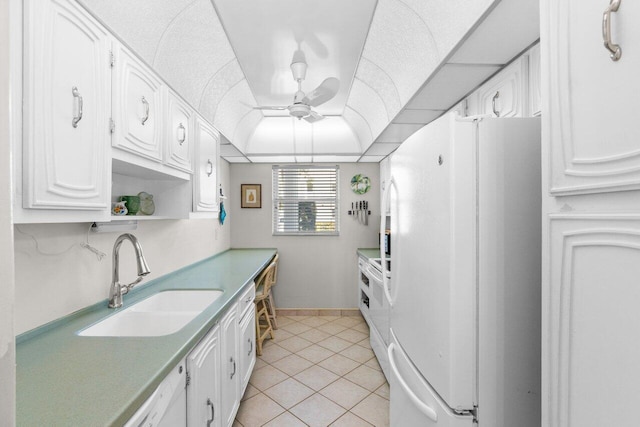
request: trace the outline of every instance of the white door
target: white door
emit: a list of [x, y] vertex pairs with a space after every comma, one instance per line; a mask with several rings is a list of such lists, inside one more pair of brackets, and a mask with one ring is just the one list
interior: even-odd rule
[[110, 112], [110, 70], [109, 53], [111, 42], [110, 35], [75, 2], [60, 0], [26, 1], [25, 7], [24, 148], [24, 207], [29, 208], [94, 210], [108, 208], [110, 196], [109, 122]]
[[162, 130], [163, 126], [162, 111], [162, 81], [148, 67], [131, 52], [120, 44], [115, 44], [114, 55], [113, 101], [115, 128], [113, 146], [157, 161], [162, 161]]
[[221, 363], [220, 367], [221, 381], [221, 411], [222, 427], [232, 426], [239, 405], [241, 396], [239, 396], [240, 384], [240, 364], [238, 358], [238, 327], [237, 308], [235, 304], [225, 315], [220, 322], [221, 336], [222, 343], [221, 348]]
[[220, 396], [220, 328], [216, 325], [187, 356], [187, 367], [190, 377], [190, 382], [187, 388], [187, 426], [192, 427], [208, 426], [221, 427], [222, 414]]
[[[640, 67], [640, 2], [620, 0], [618, 10], [603, 14], [613, 2], [606, 0], [568, 0], [559, 2], [543, 0], [541, 4], [541, 50], [543, 101], [543, 191], [542, 382], [543, 425], [553, 427], [599, 426], [635, 426], [639, 422], [627, 411], [639, 401], [640, 367], [637, 362], [640, 348], [636, 340], [638, 325], [640, 246], [640, 124], [635, 111], [640, 85], [638, 74]], [[603, 43], [603, 29], [608, 27], [605, 17], [610, 24], [612, 49], [618, 44], [622, 53], [617, 61], [613, 61]]]
[[193, 132], [193, 125], [195, 113], [191, 108], [176, 95], [168, 89], [167, 93], [168, 119], [165, 131], [166, 151], [165, 164], [187, 172], [192, 172], [193, 150], [194, 143]]
[[388, 349], [388, 357], [390, 365], [390, 390], [392, 397], [390, 404], [390, 425], [406, 427], [474, 427], [473, 415], [460, 415], [454, 414], [444, 401], [439, 397], [435, 391], [424, 379], [411, 363], [410, 359], [402, 350], [394, 336], [392, 334], [390, 345]]
[[396, 336], [401, 346], [425, 378], [451, 407], [469, 409], [474, 406], [475, 376], [475, 229], [475, 192], [474, 127], [472, 123], [458, 124], [454, 138], [454, 117], [450, 114], [436, 120], [407, 139], [394, 154], [391, 161], [391, 173], [394, 184], [391, 196], [393, 264], [391, 282], [391, 330]]
[[200, 117], [196, 117], [195, 126], [195, 132], [197, 147], [197, 154], [194, 187], [194, 211], [218, 211], [217, 186], [217, 170], [219, 139], [217, 131]]

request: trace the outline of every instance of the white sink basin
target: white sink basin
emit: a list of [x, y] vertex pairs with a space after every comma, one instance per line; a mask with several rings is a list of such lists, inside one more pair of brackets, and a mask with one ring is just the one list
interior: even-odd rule
[[125, 309], [79, 332], [79, 336], [116, 336], [121, 337], [144, 336], [160, 336], [167, 335], [177, 332], [221, 296], [224, 291], [214, 290], [177, 290], [160, 292]]

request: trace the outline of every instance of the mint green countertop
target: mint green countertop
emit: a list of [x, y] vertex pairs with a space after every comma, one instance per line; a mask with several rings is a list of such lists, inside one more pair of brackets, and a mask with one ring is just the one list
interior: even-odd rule
[[358, 248], [357, 251], [358, 255], [362, 256], [366, 258], [380, 258], [380, 249], [378, 248]]
[[171, 335], [156, 337], [81, 337], [75, 333], [113, 313], [113, 309], [108, 309], [106, 300], [19, 336], [17, 342], [17, 425], [22, 427], [33, 426], [83, 426], [123, 425], [147, 399], [168, 373], [198, 342], [276, 253], [276, 249], [232, 249], [141, 285], [124, 297], [124, 308], [159, 291], [174, 289], [220, 289], [225, 293], [181, 330]]

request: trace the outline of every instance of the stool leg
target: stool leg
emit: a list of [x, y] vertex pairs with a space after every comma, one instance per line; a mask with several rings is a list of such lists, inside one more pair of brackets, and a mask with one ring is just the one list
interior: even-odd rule
[[256, 352], [258, 356], [262, 356], [262, 344], [263, 338], [261, 337], [259, 319], [259, 313], [258, 308], [256, 303], [255, 305], [256, 314], [255, 317], [256, 339]]
[[269, 306], [269, 313], [272, 320], [271, 324], [272, 322], [273, 329], [278, 329], [276, 317], [276, 308], [275, 306], [272, 292], [270, 291], [268, 296]]

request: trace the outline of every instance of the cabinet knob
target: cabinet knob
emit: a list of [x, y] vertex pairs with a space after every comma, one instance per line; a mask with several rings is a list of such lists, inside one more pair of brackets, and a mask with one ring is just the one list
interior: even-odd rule
[[609, 5], [603, 14], [602, 27], [602, 32], [604, 44], [605, 48], [610, 52], [610, 58], [614, 61], [618, 61], [621, 56], [621, 48], [618, 44], [613, 43], [611, 33], [611, 12], [617, 12], [620, 6], [621, 0], [611, 0]]

